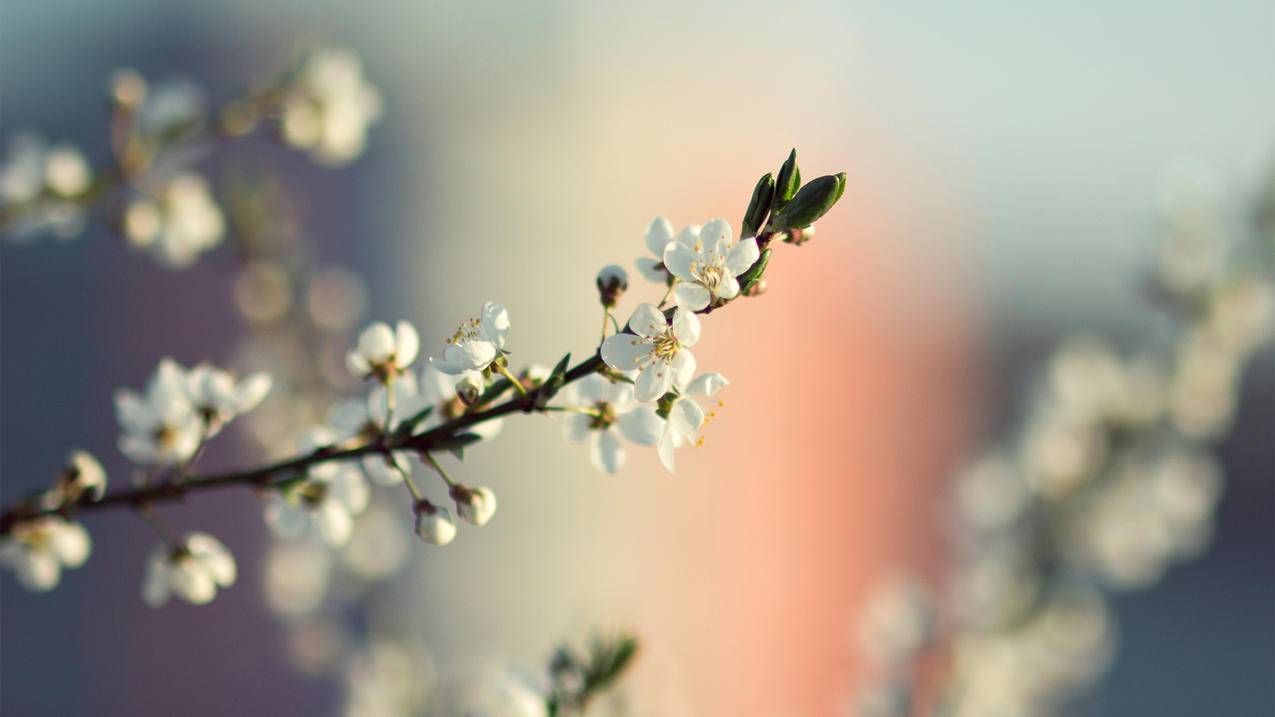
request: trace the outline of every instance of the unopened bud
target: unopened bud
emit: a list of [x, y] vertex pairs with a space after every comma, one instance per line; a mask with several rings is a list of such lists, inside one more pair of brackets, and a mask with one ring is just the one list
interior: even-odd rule
[[767, 289], [767, 280], [764, 278], [760, 278], [748, 286], [743, 293], [745, 296], [752, 297], [759, 296], [765, 293]]
[[815, 226], [813, 225], [803, 228], [796, 228], [788, 230], [788, 236], [784, 241], [799, 246], [813, 239], [815, 235]]
[[456, 393], [459, 400], [467, 406], [473, 406], [480, 398], [484, 390], [484, 383], [481, 374], [475, 371], [466, 371], [460, 378], [455, 387]]
[[119, 107], [133, 109], [139, 108], [145, 100], [147, 92], [147, 83], [141, 74], [134, 70], [128, 68], [117, 70], [112, 76], [109, 83], [109, 91], [111, 100]]
[[106, 485], [106, 475], [104, 469], [94, 456], [84, 450], [77, 450], [69, 454], [60, 485], [64, 500], [68, 502], [78, 501], [86, 493], [90, 501], [99, 500], [104, 493]]
[[628, 280], [626, 271], [622, 267], [613, 264], [605, 267], [598, 273], [596, 281], [602, 305], [609, 309], [615, 307], [619, 298], [628, 287]]
[[428, 543], [441, 546], [450, 543], [455, 537], [457, 531], [456, 526], [448, 510], [434, 505], [425, 499], [416, 504], [416, 521], [415, 530], [419, 537]]
[[488, 487], [471, 488], [456, 483], [451, 489], [450, 494], [455, 502], [457, 513], [463, 520], [477, 526], [485, 525], [489, 521], [496, 511], [497, 503], [494, 493]]

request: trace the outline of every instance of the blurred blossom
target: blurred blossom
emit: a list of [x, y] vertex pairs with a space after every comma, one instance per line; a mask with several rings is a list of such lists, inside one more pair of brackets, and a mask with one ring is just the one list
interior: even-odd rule
[[43, 137], [33, 132], [22, 132], [11, 137], [0, 171], [0, 208], [17, 213], [17, 223], [8, 231], [14, 241], [33, 238], [40, 233], [49, 232], [57, 239], [71, 239], [79, 235], [84, 229], [84, 210], [74, 199], [88, 190], [92, 180], [92, 172], [80, 151], [69, 144], [49, 145]]
[[984, 531], [992, 531], [1009, 527], [1020, 517], [1028, 503], [1027, 489], [1009, 457], [992, 453], [961, 472], [956, 483], [958, 505], [962, 516], [971, 526]]
[[546, 702], [547, 690], [543, 681], [519, 666], [507, 663], [492, 663], [481, 669], [460, 688], [460, 694], [456, 697], [458, 713], [470, 717], [548, 717]]
[[291, 305], [292, 295], [292, 283], [286, 269], [277, 262], [269, 260], [255, 260], [241, 269], [236, 277], [233, 292], [235, 303], [241, 314], [251, 322], [262, 324], [277, 322], [286, 315]]
[[423, 652], [404, 643], [386, 638], [374, 638], [366, 650], [351, 659], [345, 671], [346, 699], [345, 714], [349, 717], [395, 717], [417, 713], [423, 706], [434, 688], [435, 675], [432, 663]]
[[412, 546], [408, 538], [406, 512], [400, 504], [387, 505], [374, 503], [356, 523], [349, 542], [341, 552], [342, 564], [360, 578], [373, 581], [385, 579], [397, 574], [409, 558]]
[[309, 151], [316, 161], [327, 164], [344, 164], [358, 157], [363, 151], [369, 126], [381, 117], [382, 105], [380, 93], [364, 79], [361, 64], [357, 56], [345, 49], [325, 47], [316, 49], [306, 56], [295, 80], [286, 90], [282, 103], [282, 130], [285, 141], [296, 148]]
[[365, 282], [357, 275], [341, 267], [326, 267], [317, 271], [310, 281], [307, 294], [307, 308], [312, 321], [324, 330], [335, 332], [347, 330], [365, 315], [368, 303], [368, 295]]
[[208, 533], [196, 532], [188, 534], [176, 544], [162, 543], [153, 549], [147, 561], [146, 571], [141, 590], [144, 602], [152, 608], [163, 606], [173, 595], [194, 605], [203, 605], [213, 600], [219, 588], [228, 588], [236, 582], [237, 568], [233, 556], [221, 542]]
[[58, 584], [63, 568], [78, 568], [87, 561], [93, 544], [87, 530], [77, 522], [68, 521], [60, 517], [51, 516], [17, 524], [6, 534], [0, 538], [0, 565], [13, 571], [19, 583], [28, 590], [42, 592], [50, 590]]
[[198, 84], [186, 79], [174, 78], [159, 81], [150, 86], [137, 117], [139, 129], [146, 136], [162, 136], [183, 133], [192, 129], [202, 121], [207, 105], [207, 94]]
[[935, 617], [932, 599], [927, 588], [914, 577], [896, 578], [888, 587], [874, 594], [866, 609], [860, 637], [866, 652], [879, 662], [890, 666], [906, 663], [922, 649], [932, 633]]
[[195, 173], [184, 173], [173, 177], [154, 190], [136, 198], [125, 208], [123, 219], [123, 231], [126, 239], [134, 247], [147, 251], [162, 265], [175, 269], [188, 268], [204, 253], [221, 243], [225, 229], [225, 220], [205, 178]]
[[[341, 546], [347, 542], [353, 527], [354, 518], [366, 508], [369, 500], [369, 489], [361, 473], [349, 462], [327, 462], [310, 466], [302, 478], [271, 491], [266, 496], [265, 518], [272, 531], [281, 538], [293, 539], [302, 537], [312, 531], [332, 546]], [[298, 454], [308, 454], [320, 448], [332, 445], [337, 437], [329, 430], [321, 427], [312, 429], [303, 436], [298, 448]]]
[[326, 597], [332, 570], [330, 551], [323, 545], [313, 540], [277, 541], [272, 544], [264, 562], [264, 590], [267, 602], [278, 615], [290, 621], [313, 614], [323, 604]]

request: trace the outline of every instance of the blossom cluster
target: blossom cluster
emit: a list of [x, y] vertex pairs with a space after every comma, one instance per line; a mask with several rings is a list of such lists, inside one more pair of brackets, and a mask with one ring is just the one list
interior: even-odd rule
[[1081, 336], [1063, 342], [1048, 361], [1034, 400], [1012, 442], [991, 451], [960, 473], [954, 484], [958, 542], [957, 568], [945, 593], [935, 594], [913, 579], [906, 594], [883, 592], [865, 615], [865, 644], [881, 669], [881, 681], [861, 695], [860, 714], [873, 716], [912, 714], [923, 691], [917, 665], [931, 645], [944, 644], [952, 664], [935, 699], [952, 715], [1003, 716], [1058, 713], [1106, 672], [1116, 650], [1116, 625], [1106, 594], [1152, 587], [1174, 563], [1198, 557], [1209, 545], [1224, 479], [1208, 444], [1226, 435], [1234, 419], [1244, 367], [1271, 334], [1275, 302], [1268, 265], [1229, 248], [1218, 225], [1175, 221], [1156, 278], [1157, 294], [1179, 320], [1171, 342], [1124, 354], [1096, 336]]

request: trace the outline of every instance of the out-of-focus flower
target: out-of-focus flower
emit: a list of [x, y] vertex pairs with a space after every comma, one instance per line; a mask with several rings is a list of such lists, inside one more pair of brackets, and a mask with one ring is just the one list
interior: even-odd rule
[[476, 526], [483, 526], [489, 521], [496, 511], [497, 507], [497, 501], [493, 491], [487, 487], [470, 488], [456, 483], [450, 490], [450, 495], [455, 502], [457, 514], [464, 520]]
[[447, 342], [442, 359], [430, 358], [430, 363], [444, 373], [451, 375], [459, 375], [468, 371], [483, 371], [503, 353], [510, 328], [509, 314], [502, 305], [487, 301], [483, 306], [479, 319], [466, 321]]
[[295, 541], [276, 541], [271, 545], [263, 566], [264, 577], [263, 584], [267, 603], [280, 616], [289, 620], [296, 620], [314, 613], [322, 604], [327, 593], [332, 571], [331, 553], [324, 545], [315, 541], [299, 540]]
[[345, 672], [346, 702], [344, 714], [348, 717], [389, 717], [418, 714], [433, 690], [435, 681], [433, 665], [423, 652], [397, 640], [375, 637], [367, 649], [351, 658]]
[[187, 535], [179, 545], [160, 544], [153, 549], [148, 559], [146, 573], [142, 586], [142, 595], [145, 603], [153, 608], [162, 607], [173, 595], [196, 606], [212, 602], [218, 588], [228, 588], [234, 584], [237, 574], [236, 564], [231, 552], [218, 540], [208, 533], [196, 532]]
[[740, 286], [736, 277], [746, 272], [759, 257], [760, 252], [755, 238], [747, 238], [735, 243], [730, 225], [724, 219], [713, 219], [703, 226], [696, 241], [689, 246], [675, 241], [666, 246], [663, 257], [664, 265], [678, 281], [674, 288], [674, 300], [678, 306], [691, 311], [705, 309], [713, 301], [734, 299], [738, 294]]
[[655, 445], [660, 437], [664, 423], [652, 408], [635, 402], [633, 385], [623, 382], [612, 382], [598, 374], [592, 374], [572, 383], [568, 390], [567, 406], [588, 412], [567, 414], [564, 429], [567, 439], [578, 442], [589, 441], [591, 462], [596, 469], [613, 475], [623, 467], [627, 455], [619, 439], [622, 434], [627, 440], [639, 445]]
[[19, 583], [28, 590], [39, 592], [51, 590], [59, 582], [62, 569], [79, 567], [85, 563], [91, 551], [91, 539], [87, 531], [78, 523], [54, 516], [47, 516], [16, 523], [7, 535], [0, 539], [0, 564], [13, 571]]
[[644, 237], [645, 245], [655, 258], [643, 257], [637, 259], [636, 265], [642, 275], [648, 280], [663, 284], [671, 280], [671, 275], [663, 263], [665, 250], [672, 242], [688, 247], [693, 246], [698, 239], [701, 227], [697, 225], [688, 226], [674, 236], [671, 224], [664, 217], [657, 217], [649, 225]]
[[34, 133], [24, 132], [13, 136], [0, 171], [0, 207], [22, 212], [8, 233], [15, 240], [29, 239], [46, 230], [58, 239], [70, 239], [80, 235], [84, 226], [84, 211], [74, 200], [88, 189], [92, 180], [92, 172], [80, 151], [69, 144], [48, 145], [44, 138]]
[[446, 545], [454, 539], [457, 531], [455, 523], [447, 509], [423, 501], [416, 509], [415, 529], [417, 534], [422, 540], [435, 545]]
[[596, 284], [602, 305], [608, 309], [615, 307], [620, 297], [628, 287], [628, 278], [627, 273], [622, 267], [613, 264], [607, 266], [600, 270], [596, 278]]
[[282, 135], [289, 145], [309, 152], [317, 162], [333, 165], [345, 164], [358, 157], [364, 150], [368, 128], [380, 117], [383, 102], [378, 91], [365, 80], [360, 61], [355, 54], [346, 49], [325, 47], [315, 50], [307, 56], [294, 81], [286, 88], [281, 110]]
[[253, 373], [240, 380], [232, 373], [201, 362], [186, 373], [189, 396], [194, 409], [205, 422], [205, 437], [215, 436], [233, 418], [258, 406], [269, 392], [272, 385], [272, 378], [263, 372]]
[[[366, 508], [369, 498], [369, 490], [362, 473], [349, 462], [322, 462], [309, 467], [304, 477], [270, 493], [266, 499], [265, 517], [268, 524], [278, 537], [291, 539], [301, 537], [313, 528], [326, 543], [333, 546], [343, 546], [349, 538], [355, 517]], [[313, 428], [306, 433], [300, 444], [301, 453], [307, 454], [321, 447], [332, 445], [337, 437], [327, 428]]]
[[151, 84], [145, 95], [145, 99], [137, 115], [138, 128], [144, 136], [156, 138], [166, 137], [171, 143], [173, 135], [185, 134], [196, 128], [203, 120], [207, 105], [207, 96], [202, 87], [190, 80], [182, 78], [167, 78]]
[[[387, 391], [385, 385], [376, 385], [365, 400], [351, 400], [340, 403], [333, 409], [330, 419], [338, 440], [367, 444], [378, 440], [383, 433], [392, 433], [401, 427], [404, 421], [416, 414], [429, 403], [419, 390], [413, 373], [404, 373], [391, 384], [395, 407], [393, 417], [388, 416]], [[366, 475], [374, 483], [388, 486], [402, 483], [404, 472], [412, 472], [412, 451], [392, 451], [389, 457], [376, 453], [363, 456], [360, 462]]]
[[661, 462], [669, 472], [675, 472], [675, 449], [695, 441], [699, 431], [711, 414], [707, 414], [697, 400], [711, 398], [722, 388], [729, 385], [729, 381], [720, 373], [707, 373], [695, 378], [667, 404], [667, 416], [657, 446]]
[[383, 383], [387, 382], [404, 373], [416, 358], [419, 350], [419, 336], [415, 328], [407, 321], [399, 321], [393, 330], [384, 322], [377, 322], [370, 325], [361, 332], [355, 348], [347, 354], [346, 364], [352, 374], [361, 379], [375, 378]]
[[928, 589], [914, 577], [897, 578], [872, 597], [866, 610], [860, 636], [865, 651], [877, 661], [892, 667], [904, 664], [918, 654], [931, 637], [935, 621], [933, 599]]
[[104, 494], [107, 481], [106, 473], [100, 462], [89, 452], [82, 450], [74, 450], [67, 457], [65, 467], [56, 486], [46, 497], [45, 507], [54, 508], [79, 501], [85, 495], [89, 501], [99, 500]]
[[128, 204], [123, 216], [123, 234], [130, 244], [149, 253], [162, 265], [175, 269], [182, 269], [193, 265], [202, 253], [216, 247], [224, 237], [225, 219], [212, 194], [206, 178], [194, 173], [181, 173], [169, 179], [152, 193], [136, 198]]
[[639, 371], [634, 390], [637, 401], [656, 401], [673, 387], [684, 386], [689, 382], [696, 368], [696, 361], [689, 350], [700, 338], [700, 322], [693, 312], [679, 307], [670, 323], [655, 305], [645, 303], [638, 306], [627, 324], [634, 334], [622, 333], [608, 337], [601, 347], [601, 356], [610, 367], [620, 372]]
[[144, 397], [133, 390], [121, 389], [115, 393], [116, 413], [122, 432], [118, 440], [119, 450], [132, 461], [145, 465], [174, 465], [190, 459], [202, 443], [204, 423], [192, 405], [185, 371], [171, 358], [163, 358], [149, 380]]

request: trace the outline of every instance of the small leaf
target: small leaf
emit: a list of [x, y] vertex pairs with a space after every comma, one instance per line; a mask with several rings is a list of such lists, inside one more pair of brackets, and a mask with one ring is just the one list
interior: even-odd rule
[[761, 254], [756, 262], [742, 275], [738, 279], [740, 286], [740, 295], [747, 294], [748, 290], [762, 277], [771, 257], [772, 249], [768, 247]]
[[537, 408], [544, 408], [556, 395], [564, 384], [565, 376], [572, 355], [568, 353], [556, 364], [549, 376], [537, 391], [535, 398], [535, 404]]
[[803, 186], [788, 204], [772, 218], [773, 228], [778, 231], [794, 228], [803, 228], [807, 227], [823, 216], [841, 197], [845, 190], [846, 178], [845, 172], [839, 174], [820, 177]]
[[800, 186], [800, 172], [798, 167], [796, 150], [794, 148], [788, 158], [781, 167], [777, 176], [772, 210], [772, 214], [780, 210], [789, 203], [797, 193]]
[[741, 238], [748, 238], [756, 235], [758, 230], [764, 223], [774, 197], [776, 183], [771, 174], [767, 173], [758, 181], [746, 210], [742, 224]]

